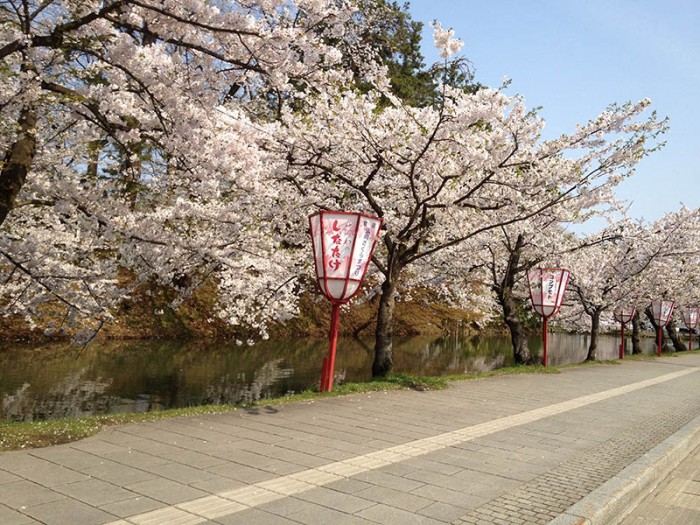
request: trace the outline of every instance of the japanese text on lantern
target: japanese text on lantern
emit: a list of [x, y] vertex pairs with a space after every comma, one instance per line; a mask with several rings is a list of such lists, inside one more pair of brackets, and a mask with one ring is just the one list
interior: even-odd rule
[[543, 275], [543, 280], [546, 284], [545, 294], [543, 298], [542, 303], [546, 305], [556, 305], [557, 294], [558, 288], [557, 276], [552, 273], [548, 273]]
[[328, 263], [329, 268], [336, 272], [341, 265], [341, 252], [340, 248], [343, 242], [341, 231], [337, 220], [334, 220], [332, 226], [333, 235], [331, 235], [332, 247], [331, 246], [330, 257]]
[[366, 265], [368, 251], [371, 245], [373, 229], [369, 221], [363, 220], [362, 222], [363, 232], [355, 266], [353, 277], [357, 279], [361, 279]]

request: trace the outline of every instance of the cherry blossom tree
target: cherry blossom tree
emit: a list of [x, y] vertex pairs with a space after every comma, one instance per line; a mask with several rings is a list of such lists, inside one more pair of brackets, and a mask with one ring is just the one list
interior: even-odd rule
[[[638, 160], [657, 146], [656, 139], [666, 126], [653, 115], [641, 118], [650, 101], [613, 106], [571, 134], [547, 141], [541, 141], [542, 119], [518, 97], [510, 97], [495, 89], [481, 89], [472, 94], [443, 84], [440, 104], [436, 107], [415, 108], [406, 105], [386, 91], [381, 77], [377, 77], [377, 91], [364, 94], [341, 88], [328, 90], [313, 97], [302, 111], [285, 111], [282, 121], [290, 135], [277, 145], [286, 153], [289, 168], [277, 176], [300, 195], [298, 204], [305, 213], [315, 208], [345, 208], [371, 212], [383, 218], [385, 227], [375, 261], [382, 280], [375, 340], [374, 375], [384, 375], [392, 368], [392, 320], [397, 290], [407, 274], [416, 275], [419, 261], [447, 256], [451, 265], [465, 264], [463, 258], [455, 256], [457, 247], [481, 234], [530, 219], [554, 207], [576, 200], [579, 208], [593, 207], [604, 193], [627, 175]], [[447, 56], [459, 46], [438, 27], [435, 39]], [[378, 100], [383, 96], [390, 98], [392, 105], [380, 110]]]
[[648, 319], [652, 320], [650, 302], [654, 299], [671, 299], [675, 301], [677, 309], [673, 319], [666, 325], [666, 333], [671, 340], [676, 351], [685, 350], [685, 345], [679, 340], [676, 329], [677, 325], [675, 318], [680, 316], [682, 307], [697, 305], [698, 293], [694, 285], [697, 281], [697, 270], [700, 264], [700, 249], [698, 248], [700, 239], [700, 209], [693, 210], [683, 207], [679, 211], [667, 214], [647, 227], [646, 250], [655, 248], [659, 253], [655, 259], [651, 271], [647, 272], [643, 282], [636, 284], [640, 292], [639, 309]]
[[528, 271], [536, 267], [557, 265], [564, 251], [581, 248], [570, 240], [575, 236], [558, 223], [556, 216], [549, 212], [556, 211], [554, 206], [546, 213], [539, 214], [531, 219], [502, 227], [481, 235], [479, 249], [472, 252], [471, 258], [483, 265], [488, 284], [497, 299], [498, 311], [510, 333], [515, 363], [520, 364], [533, 364], [536, 358], [530, 351], [527, 338], [527, 320], [532, 314], [525, 276]]
[[294, 299], [289, 282], [293, 268], [279, 249], [282, 239], [269, 217], [280, 194], [266, 182], [268, 166], [277, 163], [261, 146], [272, 111], [287, 92], [322, 88], [324, 83], [348, 78], [337, 66], [342, 54], [328, 42], [342, 38], [354, 8], [344, 1], [326, 0], [195, 1], [127, 0], [9, 0], [0, 4], [0, 152], [0, 278], [3, 283], [3, 311], [32, 316], [46, 299], [60, 303], [66, 311], [66, 318], [93, 318], [97, 326], [110, 319], [115, 304], [130, 293], [118, 280], [120, 269], [127, 269], [138, 283], [152, 281], [175, 287], [184, 296], [214, 273], [221, 288], [221, 316], [232, 323], [246, 322], [263, 329], [266, 318], [291, 311]]
[[[589, 321], [590, 340], [587, 359], [595, 360], [601, 319], [615, 308], [635, 306], [640, 313], [651, 319], [649, 305], [652, 299], [663, 298], [677, 298], [686, 304], [693, 303], [694, 288], [686, 285], [694, 279], [692, 268], [697, 269], [698, 260], [697, 243], [697, 211], [682, 209], [677, 212], [669, 213], [654, 223], [648, 225], [633, 222], [627, 219], [617, 221], [606, 229], [591, 236], [589, 246], [582, 251], [569, 255], [564, 262], [572, 271], [570, 286], [578, 298], [580, 308]], [[672, 339], [677, 339], [674, 325], [669, 325], [667, 332]], [[634, 352], [640, 353], [638, 338], [633, 336]], [[677, 349], [683, 349], [683, 344], [674, 342]], [[640, 325], [636, 322], [636, 332]]]
[[635, 304], [635, 280], [639, 280], [644, 271], [648, 271], [658, 251], [647, 252], [639, 249], [639, 243], [646, 238], [644, 229], [628, 220], [623, 220], [589, 237], [587, 248], [568, 254], [563, 263], [573, 273], [569, 287], [576, 296], [583, 314], [589, 318], [589, 327], [590, 339], [586, 360], [595, 360], [597, 355], [598, 341], [602, 316], [617, 307], [629, 306], [630, 303]]

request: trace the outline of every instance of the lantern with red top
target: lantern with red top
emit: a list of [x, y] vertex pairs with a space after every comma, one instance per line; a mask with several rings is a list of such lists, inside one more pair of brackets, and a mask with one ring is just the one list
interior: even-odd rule
[[675, 304], [673, 300], [659, 300], [661, 299], [652, 301], [651, 305], [652, 309], [652, 315], [657, 331], [657, 354], [660, 358], [661, 352], [662, 328], [667, 325], [671, 318]]
[[534, 309], [539, 315], [543, 317], [543, 353], [542, 362], [543, 366], [547, 367], [548, 339], [548, 319], [554, 316], [560, 310], [566, 288], [570, 274], [569, 270], [556, 268], [533, 269], [527, 273], [531, 301]]
[[619, 346], [619, 360], [624, 358], [625, 329], [625, 324], [630, 323], [635, 316], [637, 312], [636, 308], [632, 307], [630, 308], [621, 308], [614, 311], [613, 313], [615, 320], [621, 323], [621, 342]]
[[320, 386], [320, 392], [330, 392], [332, 388], [335, 360], [340, 306], [348, 301], [357, 293], [364, 278], [375, 247], [382, 219], [358, 213], [321, 211], [309, 216], [317, 281], [320, 290], [332, 303], [332, 311], [328, 354], [323, 363]]
[[692, 334], [696, 327], [697, 327], [700, 316], [700, 307], [688, 307], [683, 310], [682, 314], [684, 323], [689, 331], [689, 350], [692, 350]]

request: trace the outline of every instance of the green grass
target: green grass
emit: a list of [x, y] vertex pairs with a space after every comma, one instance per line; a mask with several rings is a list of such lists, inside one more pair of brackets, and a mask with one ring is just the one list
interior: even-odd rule
[[[619, 360], [586, 362], [558, 367], [556, 366], [544, 367], [540, 365], [506, 367], [486, 372], [433, 377], [398, 374], [379, 379], [374, 379], [364, 382], [354, 382], [335, 385], [331, 393], [320, 393], [316, 390], [308, 390], [294, 394], [272, 399], [266, 399], [247, 405], [215, 405], [191, 407], [141, 413], [108, 414], [81, 418], [30, 422], [0, 422], [0, 451], [15, 450], [44, 447], [79, 440], [97, 434], [103, 427], [178, 417], [217, 413], [260, 406], [273, 406], [287, 403], [309, 401], [358, 393], [380, 392], [409, 389], [420, 391], [447, 389], [451, 381], [459, 381], [520, 374], [558, 374], [563, 369], [575, 367], [599, 365], [620, 365]], [[656, 355], [632, 355], [624, 359], [656, 360]], [[700, 350], [695, 350], [687, 353], [698, 354]], [[676, 356], [675, 352], [663, 356]]]

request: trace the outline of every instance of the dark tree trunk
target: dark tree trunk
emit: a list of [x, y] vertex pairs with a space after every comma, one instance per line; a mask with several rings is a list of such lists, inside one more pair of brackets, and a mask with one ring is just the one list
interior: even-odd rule
[[25, 183], [27, 175], [33, 163], [36, 147], [35, 128], [38, 116], [34, 110], [25, 108], [21, 111], [19, 119], [19, 132], [15, 141], [6, 151], [0, 174], [0, 225], [3, 224], [15, 204], [18, 194]]
[[680, 339], [677, 332], [675, 320], [672, 318], [666, 326], [666, 331], [668, 335], [672, 342], [675, 351], [678, 352], [686, 351], [687, 349], [684, 343]]
[[520, 317], [520, 311], [518, 303], [513, 294], [513, 290], [515, 283], [515, 278], [525, 240], [524, 236], [520, 234], [517, 239], [515, 245], [510, 254], [508, 263], [503, 279], [494, 289], [502, 309], [504, 320], [510, 332], [513, 349], [514, 353], [515, 363], [520, 364], [529, 365], [534, 363], [534, 356], [530, 353], [525, 328]]
[[642, 354], [641, 343], [641, 331], [639, 317], [638, 313], [632, 319], [632, 355], [638, 355]]
[[390, 274], [383, 284], [378, 310], [375, 337], [375, 352], [374, 361], [372, 367], [372, 373], [373, 377], [383, 377], [387, 375], [393, 367], [393, 348], [392, 343], [394, 310], [395, 308], [396, 286]]
[[519, 312], [517, 303], [512, 294], [512, 289], [508, 289], [502, 296], [498, 296], [503, 310], [505, 322], [510, 332], [514, 355], [516, 364], [525, 364], [529, 365], [534, 363], [534, 358], [529, 349], [525, 328], [519, 316]]
[[[659, 330], [654, 320], [653, 314], [650, 308], [648, 307], [643, 311], [651, 323], [655, 330], [655, 343], [658, 344], [658, 336]], [[661, 328], [661, 346], [662, 352], [666, 345], [666, 342], [664, 332]]]
[[597, 354], [600, 319], [601, 311], [598, 309], [594, 309], [591, 315], [591, 319], [590, 340], [586, 361], [592, 361], [596, 360]]

